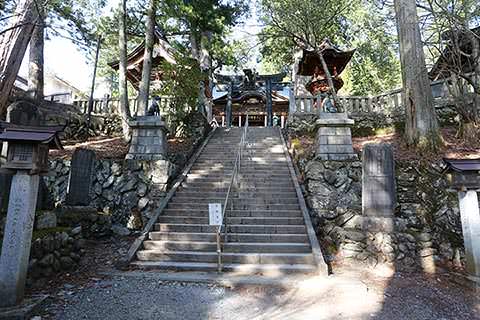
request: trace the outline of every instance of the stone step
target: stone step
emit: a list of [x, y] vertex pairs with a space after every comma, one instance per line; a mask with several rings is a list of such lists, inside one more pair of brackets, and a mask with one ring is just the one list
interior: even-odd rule
[[[248, 181], [250, 182], [241, 181], [239, 187], [239, 188], [244, 190], [258, 188], [273, 188], [277, 187], [283, 189], [291, 190], [294, 188], [293, 181], [286, 181], [282, 182], [276, 181], [271, 181], [267, 182], [263, 181]], [[217, 181], [196, 180], [192, 181], [187, 181], [182, 184], [182, 187], [189, 188], [202, 188], [210, 190], [214, 190], [228, 188], [230, 184], [230, 181]], [[237, 186], [234, 187], [237, 189]]]
[[[266, 234], [262, 233], [258, 234], [252, 233], [228, 233], [227, 239], [229, 243], [234, 242], [245, 242], [252, 243], [250, 242], [269, 243], [286, 243], [284, 242], [293, 243], [291, 242], [300, 243], [308, 243], [308, 238], [306, 234]], [[216, 233], [190, 232], [154, 232], [149, 232], [149, 239], [155, 241], [159, 240], [182, 241], [193, 241], [216, 242]]]
[[[262, 165], [246, 165], [242, 163], [241, 168], [242, 172], [245, 171], [254, 173], [259, 171], [262, 172], [286, 172], [289, 168], [287, 164], [277, 165], [270, 165], [266, 164]], [[233, 171], [233, 164], [221, 164], [217, 163], [209, 165], [209, 164], [197, 164], [192, 167], [191, 171], [202, 170], [209, 170], [221, 172], [224, 171]]]
[[[239, 198], [231, 196], [229, 203], [233, 202], [234, 205], [240, 206], [253, 204], [256, 205], [266, 205], [289, 204], [298, 204], [297, 198], [285, 198], [267, 199], [259, 197], [257, 198]], [[224, 203], [226, 197], [219, 198], [207, 197], [180, 197], [176, 196], [169, 202], [173, 204], [180, 203], [188, 203], [192, 202], [198, 205], [202, 205], [212, 203]]]
[[[282, 173], [278, 172], [273, 172], [269, 173], [265, 171], [262, 171], [258, 173], [251, 173], [245, 172], [241, 169], [241, 173], [237, 176], [241, 179], [291, 179], [291, 175], [287, 172]], [[231, 178], [233, 172], [227, 173], [222, 173], [213, 171], [209, 173], [194, 173], [192, 172], [188, 174], [188, 178], [208, 178], [212, 179], [221, 178]]]
[[[228, 264], [223, 264], [222, 270], [232, 272], [236, 274], [254, 274], [271, 275], [273, 276], [302, 273], [307, 274], [316, 272], [316, 267], [309, 264], [271, 264], [273, 265], [265, 264]], [[203, 263], [183, 262], [161, 261], [136, 261], [131, 264], [139, 268], [147, 270], [161, 270], [184, 271], [217, 271], [218, 268], [217, 263]]]
[[[292, 191], [275, 193], [259, 192], [251, 191], [253, 192], [240, 192], [234, 191], [230, 193], [232, 198], [252, 198], [257, 197], [263, 199], [296, 198], [296, 192]], [[185, 199], [198, 197], [200, 194], [197, 192], [192, 192], [187, 189], [183, 189], [175, 193], [175, 199], [183, 198]], [[204, 198], [225, 198], [227, 194], [227, 189], [223, 192], [214, 192], [216, 191], [208, 192], [202, 192], [201, 195]]]
[[[228, 233], [253, 233], [276, 234], [300, 234], [305, 233], [305, 225], [228, 225], [227, 227]], [[154, 226], [154, 231], [165, 232], [182, 232], [201, 233], [199, 232], [214, 233], [217, 231], [217, 226], [211, 226], [207, 224], [178, 224], [156, 223]]]
[[[304, 218], [300, 210], [291, 210], [263, 211], [259, 211], [231, 210], [227, 210], [227, 217], [287, 217], [292, 218], [301, 217]], [[179, 209], [170, 209], [166, 208], [168, 209], [164, 209], [163, 213], [168, 216], [178, 216], [203, 217], [207, 217], [209, 213], [207, 209], [203, 210]]]
[[[291, 193], [294, 189], [291, 187], [263, 187], [259, 186], [247, 187], [243, 186], [240, 190], [240, 192], [251, 193], [258, 193], [260, 194], [269, 193], [273, 194], [278, 193], [278, 194], [285, 193]], [[182, 185], [177, 192], [187, 192], [200, 193], [217, 192], [226, 193], [228, 189], [228, 185], [221, 187], [213, 187], [209, 186], [205, 187], [199, 187], [184, 185]]]
[[[291, 204], [238, 204], [234, 202], [232, 207], [229, 202], [229, 209], [238, 210], [268, 210], [272, 211], [281, 210], [299, 210], [300, 208], [299, 203]], [[193, 202], [185, 202], [181, 203], [171, 202], [167, 206], [167, 208], [172, 209], [183, 209], [200, 210], [204, 210], [208, 209], [208, 203], [201, 204]]]
[[[227, 216], [226, 220], [228, 224], [239, 225], [302, 225], [304, 222], [303, 217], [238, 217]], [[209, 219], [208, 214], [202, 217], [180, 216], [160, 216], [158, 220], [159, 223], [182, 224], [209, 224]]]
[[[239, 175], [238, 177], [242, 179], [242, 181], [279, 181], [291, 181], [291, 175], [274, 175], [270, 176], [264, 175]], [[230, 181], [233, 175], [211, 175], [213, 176], [207, 175], [188, 175], [187, 178], [193, 181], [200, 180], [224, 181]]]
[[[241, 252], [256, 253], [309, 253], [311, 250], [310, 246], [306, 243], [244, 243], [238, 242], [236, 243], [225, 243], [223, 251], [226, 252], [233, 252], [237, 253]], [[182, 241], [145, 241], [143, 245], [145, 250], [166, 251], [205, 251], [216, 252], [217, 248], [217, 242], [204, 242]]]
[[[264, 264], [313, 264], [314, 262], [312, 254], [306, 253], [239, 253], [226, 252], [222, 253], [222, 263]], [[216, 252], [186, 251], [165, 251], [161, 252], [154, 250], [141, 250], [136, 253], [139, 261], [166, 261], [189, 262], [204, 262], [213, 263], [217, 261], [218, 257]]]

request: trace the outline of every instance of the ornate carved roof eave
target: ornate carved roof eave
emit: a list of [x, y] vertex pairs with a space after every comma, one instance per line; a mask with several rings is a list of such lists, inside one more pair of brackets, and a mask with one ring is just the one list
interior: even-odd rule
[[[431, 69], [429, 73], [429, 78], [433, 81], [447, 78], [451, 76], [451, 72], [449, 67], [452, 65], [451, 59], [452, 53], [454, 50], [451, 43], [446, 46], [444, 50]], [[465, 41], [466, 37], [465, 35], [460, 35], [461, 39], [461, 48], [464, 53], [472, 50], [467, 48], [470, 45], [466, 45], [463, 41]], [[480, 27], [477, 27], [470, 30], [472, 32], [477, 35], [480, 44]], [[445, 40], [449, 40], [452, 35], [447, 32], [442, 36]], [[473, 68], [462, 70], [466, 74], [474, 70]], [[462, 63], [462, 69], [466, 67], [472, 66], [467, 63]], [[462, 59], [469, 60], [464, 55], [462, 55]]]
[[[256, 91], [247, 91], [249, 92], [245, 92], [239, 96], [236, 96], [232, 97], [232, 103], [238, 103], [252, 98], [256, 98], [262, 101], [261, 103], [265, 104], [266, 102], [266, 98], [265, 93]], [[289, 98], [281, 95], [274, 91], [272, 93], [272, 102], [275, 104], [287, 103], [289, 102]], [[226, 104], [228, 99], [227, 95], [225, 95], [218, 98], [213, 101], [216, 104]]]
[[[168, 62], [172, 64], [177, 64], [174, 56], [175, 50], [166, 39], [160, 32], [156, 30], [155, 33], [155, 40], [153, 56], [154, 58], [160, 56]], [[143, 42], [140, 44], [127, 55], [127, 67], [131, 64], [143, 63], [143, 59], [145, 48], [145, 41], [141, 41]], [[119, 65], [119, 60], [107, 63], [109, 66], [118, 71]]]
[[[336, 46], [331, 43], [327, 38], [319, 47], [327, 63], [329, 69], [332, 74], [335, 66], [338, 76], [342, 73], [352, 58], [357, 49], [349, 50], [342, 50]], [[321, 65], [320, 60], [317, 55], [317, 54], [313, 48], [309, 48], [304, 50], [303, 48], [301, 58], [299, 64], [299, 68], [297, 74], [305, 76], [312, 76], [314, 72], [315, 66]]]

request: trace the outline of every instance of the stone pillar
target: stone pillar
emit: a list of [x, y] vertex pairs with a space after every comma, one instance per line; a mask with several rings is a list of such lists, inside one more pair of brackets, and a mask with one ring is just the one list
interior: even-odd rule
[[225, 127], [225, 116], [222, 116], [222, 127]]
[[355, 160], [358, 158], [353, 149], [351, 133], [351, 127], [354, 123], [354, 120], [348, 118], [347, 113], [329, 113], [321, 112], [316, 124], [318, 128], [317, 134], [316, 155], [320, 160], [334, 160], [338, 161], [349, 160]]
[[291, 117], [296, 111], [296, 103], [294, 91], [293, 85], [292, 83], [289, 87], [289, 117]]
[[167, 130], [164, 122], [157, 116], [141, 116], [132, 121], [128, 122], [132, 130], [132, 140], [130, 146], [129, 152], [126, 157], [126, 159], [146, 160], [161, 160], [167, 158], [167, 147], [166, 134]]
[[0, 259], [0, 307], [8, 307], [13, 306], [22, 302], [24, 295], [24, 290], [28, 267], [32, 235], [39, 182], [40, 177], [37, 175], [29, 175], [23, 172], [19, 172], [13, 176], [11, 190], [11, 194], [8, 209], [7, 222], [6, 224]]
[[238, 123], [240, 128], [242, 127], [242, 117], [243, 116], [239, 115]]
[[395, 169], [393, 152], [391, 146], [384, 144], [369, 144], [364, 147], [363, 152], [362, 198], [362, 214], [366, 216], [383, 217], [393, 217], [396, 204]]
[[285, 126], [285, 116], [282, 115], [281, 118], [281, 128], [283, 129]]
[[266, 102], [267, 122], [267, 126], [272, 127], [273, 125], [273, 110], [272, 91], [272, 81], [269, 77], [266, 81]]
[[472, 190], [458, 193], [459, 203], [463, 233], [466, 261], [466, 267], [469, 274], [480, 278], [480, 212], [477, 192]]

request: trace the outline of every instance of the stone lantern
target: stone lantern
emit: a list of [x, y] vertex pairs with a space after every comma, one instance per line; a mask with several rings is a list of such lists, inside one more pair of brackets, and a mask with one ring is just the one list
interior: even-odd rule
[[0, 121], [0, 141], [7, 142], [7, 160], [1, 169], [13, 175], [6, 223], [0, 259], [0, 315], [3, 308], [11, 308], [22, 304], [29, 260], [31, 242], [39, 184], [40, 175], [48, 172], [48, 151], [52, 148], [58, 149], [62, 148], [58, 135], [59, 132], [63, 131], [64, 127], [43, 127], [21, 126]]
[[446, 176], [451, 186], [458, 194], [465, 250], [467, 271], [477, 282], [477, 286], [480, 282], [480, 212], [478, 198], [478, 193], [480, 190], [480, 159], [443, 159], [447, 166], [446, 172]]

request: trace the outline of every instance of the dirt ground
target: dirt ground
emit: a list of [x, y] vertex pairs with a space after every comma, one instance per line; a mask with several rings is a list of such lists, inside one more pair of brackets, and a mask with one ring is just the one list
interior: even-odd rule
[[434, 275], [397, 272], [385, 266], [378, 266], [373, 269], [362, 266], [349, 266], [340, 264], [334, 268], [334, 276], [325, 275], [290, 278], [288, 284], [282, 283], [275, 285], [230, 285], [204, 284], [175, 281], [163, 281], [160, 273], [135, 270], [119, 271], [113, 267], [115, 260], [124, 254], [133, 238], [115, 238], [90, 242], [77, 272], [58, 274], [54, 279], [30, 287], [29, 294], [37, 293], [48, 294], [50, 298], [39, 315], [43, 319], [403, 319], [480, 319], [480, 296], [472, 290], [455, 282], [453, 276], [446, 273]]

